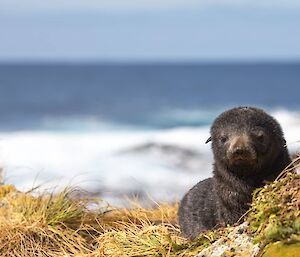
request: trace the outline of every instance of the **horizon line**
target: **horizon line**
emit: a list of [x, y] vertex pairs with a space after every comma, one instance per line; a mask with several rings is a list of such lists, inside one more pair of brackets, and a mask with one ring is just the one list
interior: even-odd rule
[[109, 65], [124, 64], [133, 65], [138, 64], [142, 65], [155, 64], [168, 64], [172, 65], [193, 64], [296, 64], [300, 63], [300, 58], [295, 59], [285, 58], [259, 58], [255, 59], [243, 58], [238, 58], [236, 59], [178, 59], [174, 60], [170, 59], [126, 59], [97, 59], [75, 59], [71, 60], [61, 59], [33, 59], [29, 60], [19, 59], [14, 59], [0, 60], [0, 65], [12, 65], [16, 64], [29, 65], [39, 65], [50, 64], [57, 65], [55, 64], [70, 65], [98, 64]]

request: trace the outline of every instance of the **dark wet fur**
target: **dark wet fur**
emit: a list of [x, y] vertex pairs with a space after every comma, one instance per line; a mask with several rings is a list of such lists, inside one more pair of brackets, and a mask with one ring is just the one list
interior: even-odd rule
[[[199, 182], [185, 195], [181, 202], [179, 210], [179, 221], [181, 229], [184, 235], [192, 239], [196, 237], [200, 232], [211, 229], [217, 226], [227, 224], [233, 224], [248, 210], [252, 199], [252, 194], [253, 190], [264, 185], [267, 182], [273, 181], [280, 173], [291, 161], [286, 147], [282, 129], [276, 120], [262, 110], [251, 107], [240, 107], [232, 109], [221, 114], [215, 121], [211, 129], [211, 135], [212, 147], [214, 155], [214, 166], [213, 177]], [[257, 162], [252, 166], [230, 166], [228, 157], [228, 146], [226, 146], [224, 135], [234, 136], [236, 134], [244, 134], [248, 135], [250, 139], [249, 148], [257, 154]], [[258, 127], [263, 129], [266, 139], [262, 139], [251, 132]]]

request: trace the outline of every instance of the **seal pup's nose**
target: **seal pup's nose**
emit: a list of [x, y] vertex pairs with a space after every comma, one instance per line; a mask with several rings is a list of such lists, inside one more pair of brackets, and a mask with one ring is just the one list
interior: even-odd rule
[[245, 156], [249, 155], [250, 152], [249, 149], [242, 147], [238, 147], [233, 151], [232, 155], [238, 157], [238, 156], [243, 157], [247, 157]]

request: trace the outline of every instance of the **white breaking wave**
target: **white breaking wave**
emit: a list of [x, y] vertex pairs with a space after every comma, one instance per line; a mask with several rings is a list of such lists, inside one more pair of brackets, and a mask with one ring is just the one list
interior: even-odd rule
[[182, 128], [163, 131], [145, 131], [83, 132], [79, 133], [67, 132], [26, 132], [4, 133], [0, 134], [0, 154], [5, 174], [6, 183], [11, 183], [15, 185], [21, 190], [28, 190], [35, 186], [42, 185], [42, 188], [56, 187], [60, 188], [67, 185], [77, 185], [88, 190], [99, 191], [106, 195], [120, 195], [135, 192], [146, 194], [158, 200], [173, 200], [180, 197], [187, 188], [198, 180], [210, 175], [209, 168], [205, 167], [198, 174], [186, 172], [159, 161], [159, 156], [156, 158], [132, 154], [120, 156], [119, 151], [149, 142], [153, 142], [177, 145], [186, 148], [196, 149], [200, 151], [203, 164], [207, 163], [210, 153], [210, 147], [204, 143], [208, 135], [208, 128], [201, 129], [189, 128]]
[[[71, 132], [73, 131], [35, 131], [0, 133], [0, 156], [2, 167], [4, 168], [6, 183], [11, 183], [15, 185], [21, 190], [28, 190], [35, 186], [42, 185], [41, 188], [62, 187], [70, 185], [75, 185], [94, 192], [101, 192], [104, 198], [115, 201], [124, 195], [131, 194], [148, 195], [158, 201], [172, 201], [180, 199], [185, 191], [199, 180], [211, 176], [212, 168], [212, 156], [210, 145], [204, 143], [209, 136], [209, 127], [183, 127], [165, 130], [132, 130], [119, 129], [112, 130]], [[300, 113], [283, 110], [277, 110], [272, 113], [282, 125], [290, 151], [296, 151], [300, 146]], [[191, 156], [187, 156], [187, 161], [193, 163], [192, 157], [196, 159], [199, 169], [188, 170], [188, 165], [176, 166], [176, 158], [182, 158], [185, 162], [185, 157], [191, 150]], [[151, 143], [154, 147], [151, 151], [142, 153], [129, 152], [128, 154], [119, 154], [131, 148]], [[163, 151], [170, 146], [176, 146], [176, 150]]]

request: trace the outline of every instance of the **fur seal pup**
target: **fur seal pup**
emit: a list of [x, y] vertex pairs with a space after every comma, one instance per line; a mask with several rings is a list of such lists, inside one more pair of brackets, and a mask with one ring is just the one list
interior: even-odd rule
[[181, 229], [184, 235], [193, 240], [200, 232], [211, 229], [218, 225], [233, 224], [247, 211], [252, 200], [252, 193], [256, 188], [261, 187], [267, 182], [274, 181], [283, 169], [290, 164], [291, 160], [288, 153], [283, 133], [280, 125], [275, 119], [262, 110], [254, 107], [237, 107], [224, 112], [215, 120], [211, 128], [211, 136], [207, 142], [211, 141], [214, 158], [214, 162], [213, 177], [201, 181], [197, 184], [185, 195], [180, 204], [178, 216]]

